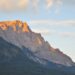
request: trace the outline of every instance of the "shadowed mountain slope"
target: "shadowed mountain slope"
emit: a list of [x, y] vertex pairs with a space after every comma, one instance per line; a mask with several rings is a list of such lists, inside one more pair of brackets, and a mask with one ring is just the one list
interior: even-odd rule
[[0, 39], [0, 75], [75, 75], [75, 74], [72, 73], [67, 71], [66, 72], [62, 70], [58, 69], [54, 69], [53, 67], [53, 69], [45, 67], [39, 63], [34, 61], [27, 56], [28, 52], [30, 55], [30, 52], [33, 57], [33, 53], [29, 51], [28, 50], [30, 49], [23, 47], [24, 48], [20, 48], [8, 42], [1, 38]]

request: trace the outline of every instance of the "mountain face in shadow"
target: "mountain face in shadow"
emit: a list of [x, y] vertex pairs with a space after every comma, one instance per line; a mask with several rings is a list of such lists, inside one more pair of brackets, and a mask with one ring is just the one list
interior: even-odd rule
[[[8, 42], [1, 38], [0, 39], [0, 75], [74, 75], [74, 73], [66, 71], [67, 69], [64, 71], [65, 70], [60, 70], [57, 66], [57, 70], [55, 66], [53, 69], [51, 65], [50, 68], [44, 66], [38, 62], [34, 61], [29, 57], [28, 56], [27, 54], [30, 54], [33, 58], [34, 56], [32, 52], [31, 53], [29, 49], [24, 47], [22, 48], [20, 48]], [[46, 60], [38, 58], [38, 60], [42, 61], [47, 62]], [[56, 66], [56, 64], [52, 63], [49, 64]], [[35, 57], [37, 58], [36, 55]]]
[[36, 33], [32, 31], [29, 27], [26, 22], [24, 23], [18, 20], [14, 21], [8, 21], [0, 22], [0, 75], [75, 75], [75, 71], [74, 73], [75, 67], [73, 66], [75, 66], [74, 62], [71, 59], [71, 58], [63, 53], [58, 49], [56, 49], [50, 46], [48, 42], [44, 40], [42, 36], [41, 35], [41, 34]]

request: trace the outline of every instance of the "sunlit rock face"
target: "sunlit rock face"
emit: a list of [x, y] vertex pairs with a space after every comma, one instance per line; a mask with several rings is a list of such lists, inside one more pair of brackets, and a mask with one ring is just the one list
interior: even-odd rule
[[50, 46], [50, 44], [46, 41], [45, 41], [41, 35], [41, 34], [33, 32], [29, 27], [27, 23], [25, 22], [24, 24], [22, 21], [16, 20], [14, 21], [8, 21], [0, 22], [0, 37], [1, 37], [8, 42], [9, 42], [21, 48], [24, 46], [25, 47], [32, 51], [34, 54], [36, 56], [42, 59], [44, 59], [55, 63], [60, 64], [67, 66], [73, 66], [73, 61], [70, 59], [72, 58], [70, 58], [59, 50], [60, 49], [56, 49]]
[[14, 21], [8, 21], [0, 22], [0, 28], [3, 30], [7, 30], [11, 27], [13, 31], [20, 32], [30, 32], [30, 28], [29, 30], [28, 26], [26, 22], [24, 24], [22, 21], [16, 20]]

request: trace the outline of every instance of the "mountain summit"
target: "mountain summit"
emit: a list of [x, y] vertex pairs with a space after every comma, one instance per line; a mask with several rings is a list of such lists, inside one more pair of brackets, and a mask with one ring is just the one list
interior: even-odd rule
[[8, 21], [0, 22], [0, 28], [3, 30], [7, 30], [11, 27], [13, 30], [14, 31], [21, 32], [19, 31], [24, 32], [30, 32], [30, 30], [26, 22], [24, 24], [22, 21], [16, 20], [14, 21]]
[[[56, 49], [52, 47], [51, 46], [47, 41], [45, 41], [41, 35], [41, 34], [33, 32], [31, 30], [26, 22], [24, 23], [21, 21], [17, 20], [15, 21], [8, 21], [0, 22], [0, 37], [6, 41], [22, 49], [24, 47], [30, 50], [30, 52], [32, 52], [34, 56], [31, 56], [29, 53], [28, 56], [29, 58], [35, 61], [39, 61], [37, 62], [44, 64], [44, 62], [42, 60], [48, 61], [49, 62], [47, 63], [52, 62], [56, 64], [60, 64], [66, 66], [73, 66], [74, 64], [70, 57], [61, 52], [59, 49]], [[35, 58], [36, 57], [38, 58]]]

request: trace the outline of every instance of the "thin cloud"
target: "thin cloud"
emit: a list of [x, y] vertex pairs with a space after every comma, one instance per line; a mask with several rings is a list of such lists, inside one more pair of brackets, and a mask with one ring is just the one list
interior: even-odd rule
[[33, 8], [36, 12], [38, 12], [39, 4], [39, 0], [32, 0], [32, 4]]
[[70, 31], [66, 32], [67, 31], [63, 32], [59, 32], [55, 30], [42, 29], [36, 29], [32, 28], [33, 31], [37, 33], [40, 33], [44, 35], [56, 35], [60, 37], [69, 37], [67, 38], [72, 37], [74, 38], [75, 36], [75, 32], [68, 32]]
[[45, 29], [41, 28], [43, 29], [35, 28], [37, 29], [33, 28], [32, 27], [32, 31], [37, 32], [35, 33], [40, 33], [44, 35], [53, 35], [55, 32], [56, 31], [52, 29], [48, 30], [50, 29]]
[[[47, 25], [48, 27], [51, 26], [62, 27], [60, 28], [64, 27], [62, 28], [67, 27], [67, 28], [70, 27], [74, 27], [75, 25], [75, 20], [32, 20], [34, 21], [30, 21], [29, 24], [29, 25], [34, 26], [32, 27], [38, 26], [37, 30], [33, 30], [36, 32], [38, 32], [42, 34], [46, 34], [51, 35], [49, 34], [54, 35], [56, 35], [60, 37], [75, 37], [75, 32], [64, 31], [62, 32], [60, 31], [59, 33], [59, 31], [54, 29], [50, 30], [46, 30], [46, 28], [44, 31], [42, 26], [46, 27]], [[42, 28], [43, 29], [38, 29], [39, 27], [40, 25]], [[48, 29], [48, 28], [47, 27], [47, 29]], [[65, 29], [63, 29], [63, 30], [64, 30]]]
[[19, 2], [17, 4], [18, 8], [22, 8], [23, 9], [27, 7], [28, 7], [29, 4], [29, 0], [19, 0]]
[[29, 4], [29, 0], [15, 0], [17, 1], [13, 0], [0, 0], [0, 11], [4, 11], [7, 12], [12, 11], [10, 12], [19, 10], [24, 9], [25, 11], [25, 9], [28, 5]]
[[6, 11], [11, 10], [12, 6], [13, 8], [12, 1], [10, 0], [0, 0], [0, 10], [2, 11]]
[[51, 32], [49, 30], [43, 29], [32, 29], [34, 32], [44, 34], [49, 34]]
[[59, 33], [60, 36], [65, 37], [75, 37], [75, 32], [63, 32]]
[[23, 10], [24, 12], [24, 10], [29, 8], [30, 6], [30, 8], [33, 7], [33, 10], [37, 10], [39, 5], [38, 4], [39, 0], [0, 0], [0, 11], [5, 12], [3, 11], [7, 12], [12, 11], [10, 12], [14, 11], [14, 12], [18, 10], [21, 11], [19, 10]]
[[31, 26], [32, 25], [45, 25], [52, 26], [50, 25], [59, 26], [75, 26], [75, 20], [33, 20], [29, 22]]
[[[41, 2], [40, 0], [0, 0], [0, 11], [4, 12], [8, 12], [11, 11], [12, 12], [13, 11], [14, 12], [18, 10], [21, 11], [19, 10], [23, 11], [21, 10], [25, 11], [23, 10], [30, 8], [30, 10], [32, 6], [34, 8], [32, 10], [38, 11], [39, 10], [39, 6], [40, 7], [44, 4], [45, 8], [46, 7], [49, 11], [51, 7], [52, 8], [54, 6], [55, 6], [57, 10], [59, 8], [61, 4], [61, 0], [46, 0]], [[41, 5], [38, 4], [42, 3], [41, 4]], [[45, 2], [46, 3], [44, 3], [44, 2]]]
[[71, 6], [75, 6], [75, 0], [62, 0], [65, 5]]
[[53, 6], [53, 0], [46, 0], [46, 6], [47, 4], [46, 8], [49, 9]]
[[62, 3], [62, 0], [46, 0], [46, 6], [47, 10], [50, 10], [51, 8], [55, 8], [55, 13], [58, 14], [62, 5], [63, 1]]
[[[17, 11], [17, 12], [20, 11], [20, 12], [26, 11], [26, 8], [28, 10], [36, 11], [37, 12], [40, 11], [40, 7], [44, 8], [42, 6], [44, 5], [45, 8], [48, 10], [51, 10], [51, 11], [53, 10], [56, 14], [59, 14], [60, 11], [61, 11], [61, 7], [65, 4], [65, 5], [72, 6], [73, 7], [73, 4], [75, 6], [75, 0], [0, 0], [0, 12], [4, 12], [5, 13], [10, 11], [10, 12], [14, 12]], [[46, 10], [45, 11], [47, 12]], [[53, 9], [51, 10], [51, 9]], [[41, 3], [41, 4], [40, 3]], [[32, 9], [31, 9], [32, 8]]]
[[60, 12], [62, 4], [63, 4], [62, 0], [57, 0], [56, 3], [56, 8], [55, 13], [58, 14]]

